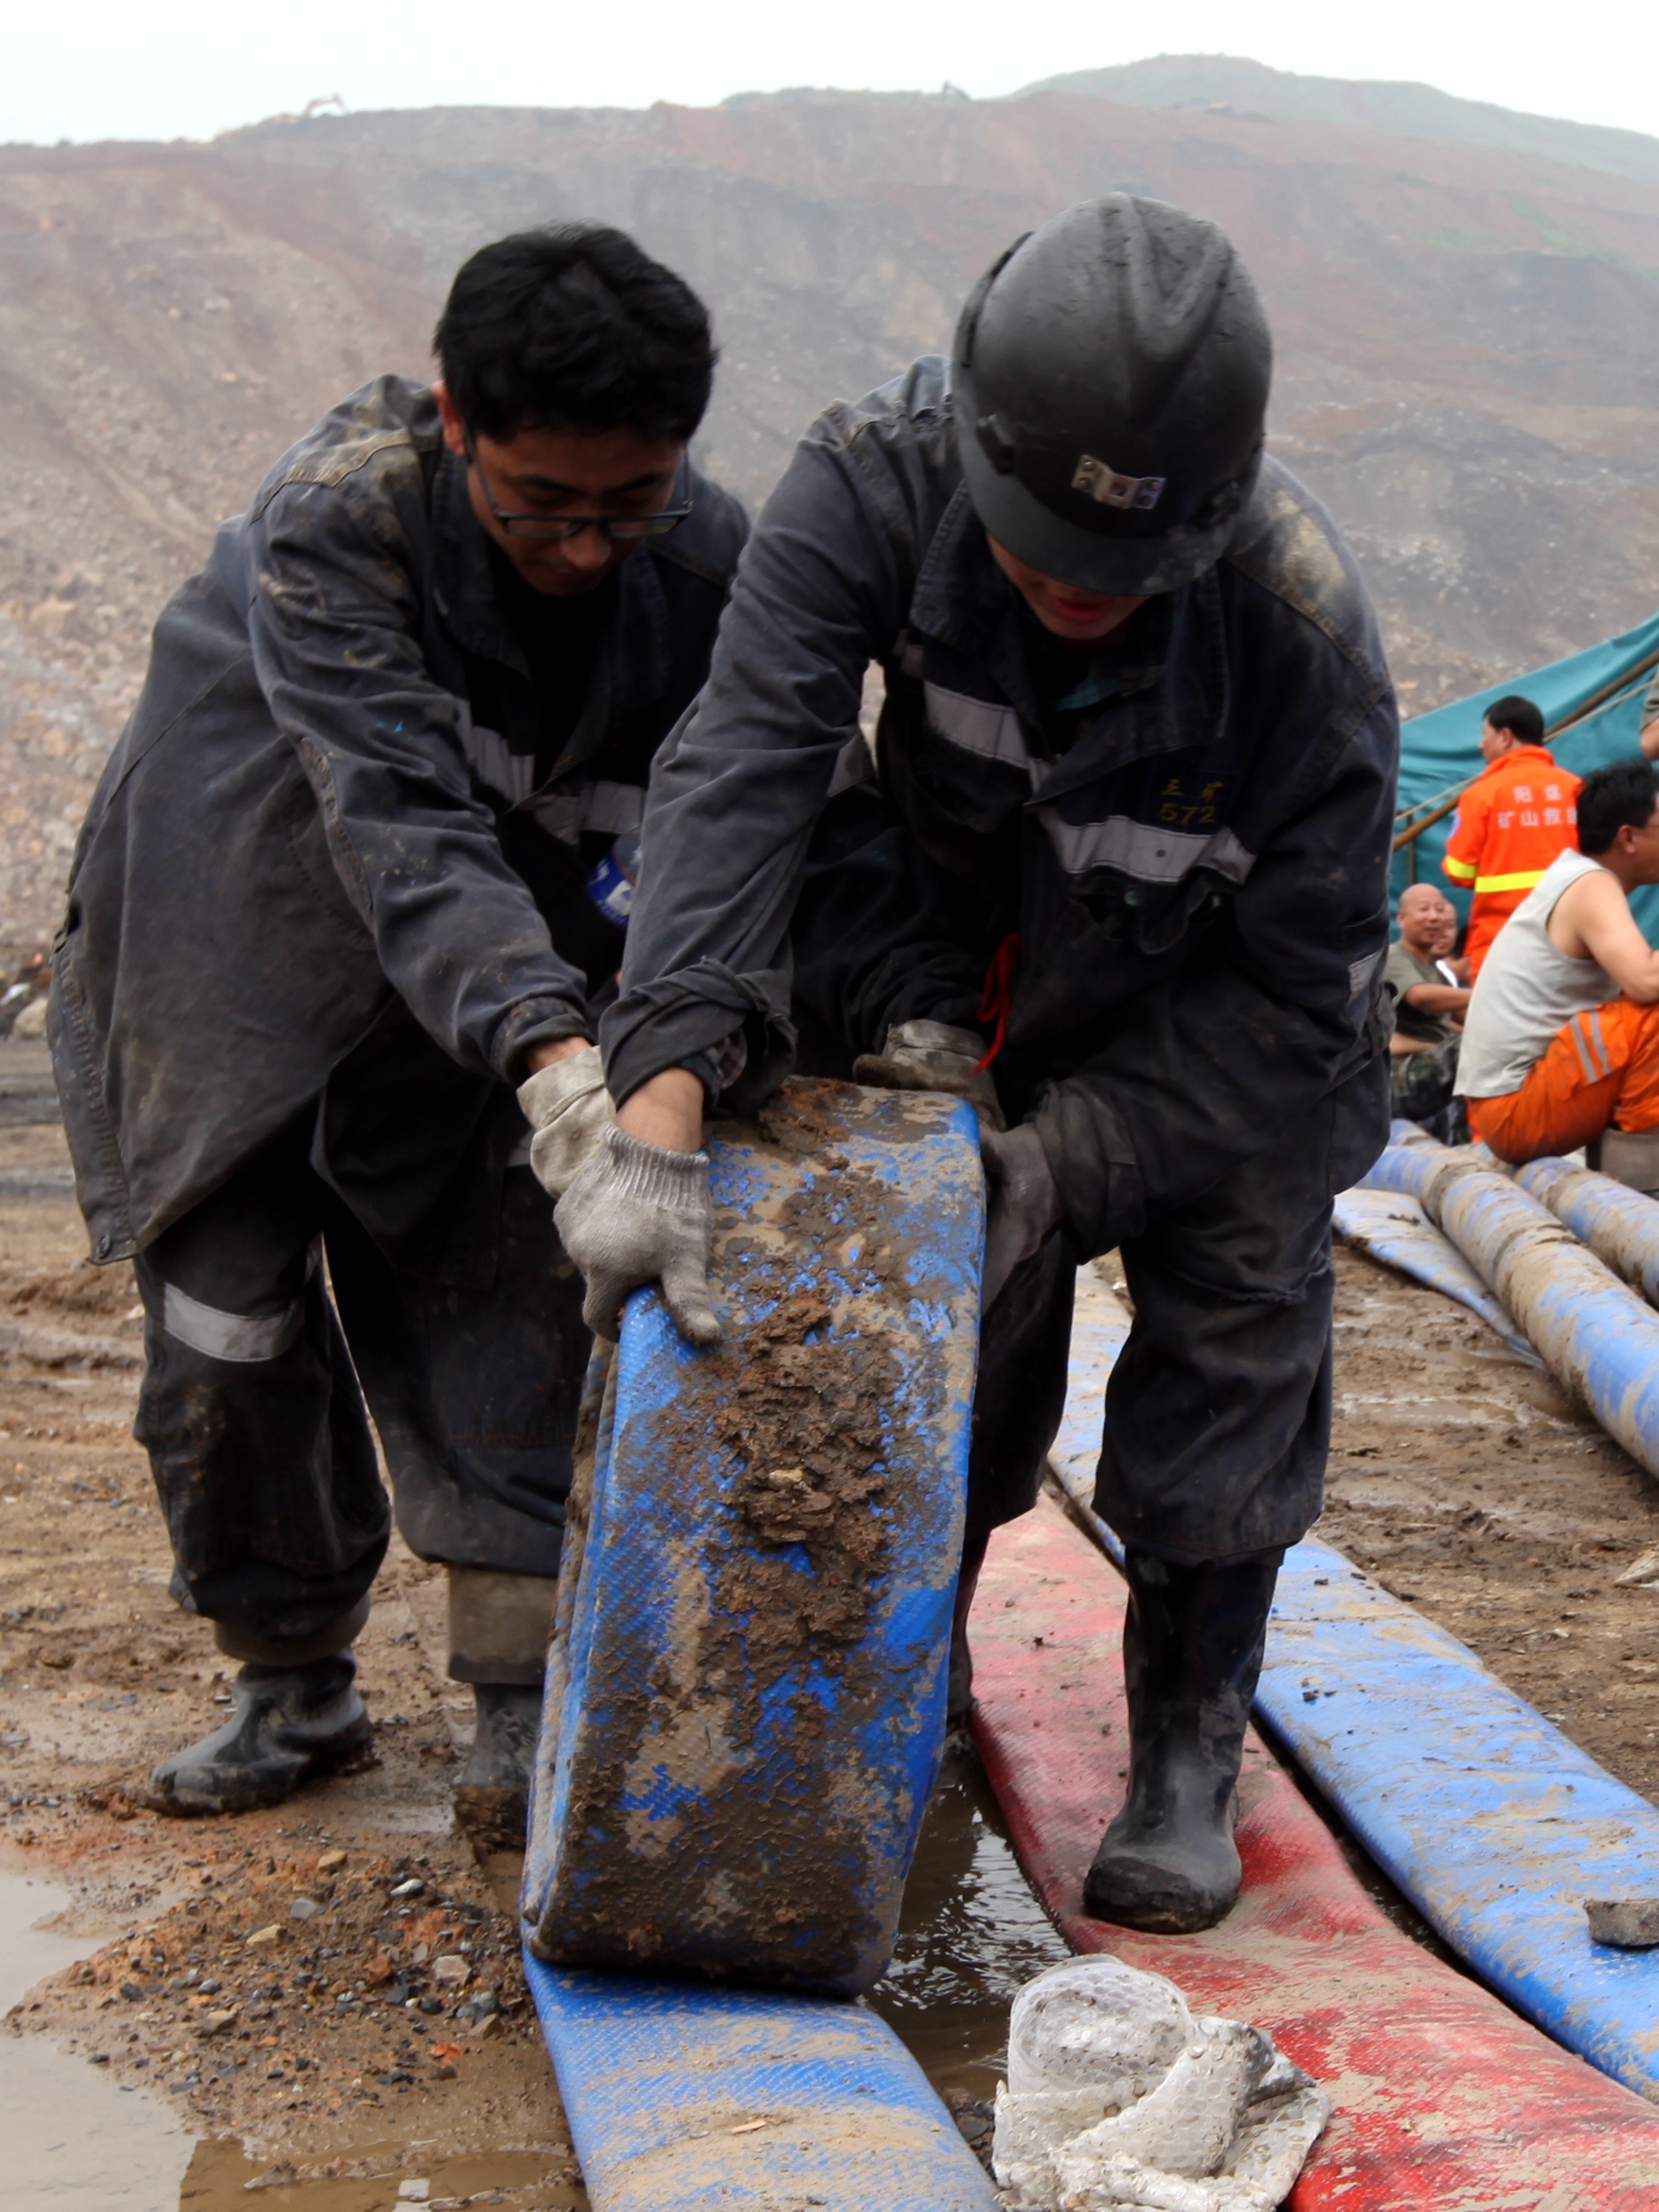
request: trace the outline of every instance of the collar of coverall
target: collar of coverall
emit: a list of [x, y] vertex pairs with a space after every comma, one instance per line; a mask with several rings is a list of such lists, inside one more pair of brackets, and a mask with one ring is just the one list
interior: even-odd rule
[[1537, 763], [1551, 768], [1558, 766], [1552, 755], [1544, 745], [1523, 744], [1515, 747], [1483, 767], [1482, 774], [1483, 777], [1509, 771], [1516, 767]]
[[[670, 671], [669, 621], [658, 568], [647, 543], [620, 565], [614, 612], [598, 649], [587, 702], [553, 776], [570, 771], [601, 743], [611, 722], [648, 705], [667, 688]], [[432, 496], [434, 593], [451, 633], [464, 649], [498, 661], [528, 680], [527, 665], [498, 607], [489, 555], [489, 541], [468, 497], [466, 461], [445, 451], [440, 459]]]
[[[1136, 759], [1203, 746], [1221, 738], [1229, 703], [1219, 572], [1214, 568], [1169, 596], [1167, 626], [1148, 633], [1162, 654], [1138, 669], [1119, 669], [1117, 689], [1096, 717], [1084, 719], [1071, 745], [1033, 793], [1031, 804], [1044, 803]], [[1018, 595], [996, 564], [965, 488], [960, 486], [940, 519], [919, 571], [908, 617], [911, 634], [937, 641], [970, 666], [984, 669], [1032, 729], [1042, 729], [1042, 714], [1021, 629]]]

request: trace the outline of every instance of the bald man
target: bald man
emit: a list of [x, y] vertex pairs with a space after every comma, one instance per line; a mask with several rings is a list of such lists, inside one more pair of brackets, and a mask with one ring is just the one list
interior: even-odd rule
[[1415, 883], [1402, 892], [1398, 906], [1399, 940], [1390, 948], [1384, 973], [1396, 993], [1396, 1025], [1390, 1046], [1392, 1105], [1397, 1116], [1427, 1123], [1452, 1106], [1462, 1019], [1472, 992], [1450, 981], [1438, 963], [1450, 952], [1456, 934], [1456, 914], [1450, 901], [1431, 883]]

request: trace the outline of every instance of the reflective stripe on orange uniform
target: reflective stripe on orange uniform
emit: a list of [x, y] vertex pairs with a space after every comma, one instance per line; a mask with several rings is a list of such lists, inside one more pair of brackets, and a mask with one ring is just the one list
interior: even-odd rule
[[1623, 996], [1572, 1017], [1557, 1033], [1518, 1091], [1504, 1097], [1466, 1100], [1472, 1129], [1501, 1158], [1515, 1164], [1574, 1151], [1612, 1127], [1633, 1133], [1659, 1127], [1659, 1006], [1639, 1006]]
[[1544, 747], [1523, 745], [1495, 761], [1464, 794], [1454, 821], [1442, 864], [1448, 879], [1473, 891], [1465, 951], [1474, 974], [1503, 921], [1515, 910], [1562, 849], [1576, 845], [1576, 799], [1581, 779], [1557, 764]]

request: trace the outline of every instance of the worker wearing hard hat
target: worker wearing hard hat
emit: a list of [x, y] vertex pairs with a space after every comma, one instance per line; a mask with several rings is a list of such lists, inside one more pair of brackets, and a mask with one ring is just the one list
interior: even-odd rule
[[[1387, 1026], [1379, 1008], [1398, 715], [1365, 588], [1329, 517], [1262, 449], [1271, 343], [1253, 282], [1215, 225], [1157, 203], [1117, 195], [1063, 213], [1001, 257], [964, 309], [952, 363], [927, 358], [859, 403], [831, 406], [809, 433], [759, 522], [723, 621], [707, 687], [653, 772], [643, 835], [647, 861], [618, 996], [600, 1031], [619, 1122], [574, 1179], [557, 1219], [587, 1282], [590, 1322], [609, 1332], [632, 1286], [659, 1278], [684, 1330], [711, 1341], [720, 1310], [705, 1280], [710, 1213], [702, 1118], [712, 1098], [756, 1099], [790, 1068], [796, 1018], [840, 1042], [863, 1079], [987, 1094], [990, 1206], [962, 1610], [990, 1527], [1031, 1505], [1062, 1400], [1076, 1265], [1121, 1247], [1135, 1320], [1110, 1383], [1097, 1504], [1127, 1545], [1131, 1775], [1087, 1882], [1089, 1910], [1133, 1926], [1194, 1930], [1220, 1918], [1238, 1893], [1234, 1789], [1279, 1559], [1319, 1511], [1330, 1405], [1330, 1197], [1366, 1168], [1386, 1136]], [[873, 658], [886, 676], [876, 779], [856, 733], [862, 682]]]

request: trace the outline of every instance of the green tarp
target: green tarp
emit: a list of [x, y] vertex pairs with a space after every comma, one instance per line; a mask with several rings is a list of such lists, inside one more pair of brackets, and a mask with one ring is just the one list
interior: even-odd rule
[[[1538, 704], [1549, 730], [1564, 724], [1548, 741], [1557, 759], [1581, 776], [1616, 758], [1636, 753], [1642, 703], [1659, 656], [1658, 615], [1605, 643], [1403, 723], [1398, 806], [1417, 808], [1462, 784], [1481, 769], [1477, 740], [1486, 708], [1506, 694], [1520, 693]], [[1464, 914], [1469, 895], [1443, 877], [1440, 864], [1453, 818], [1450, 814], [1417, 839], [1415, 869], [1410, 847], [1396, 856], [1392, 886], [1394, 897], [1412, 880], [1428, 880], [1441, 887]], [[1659, 885], [1639, 891], [1632, 904], [1650, 940], [1659, 940]]]

